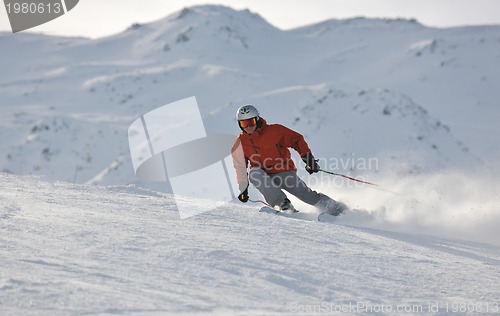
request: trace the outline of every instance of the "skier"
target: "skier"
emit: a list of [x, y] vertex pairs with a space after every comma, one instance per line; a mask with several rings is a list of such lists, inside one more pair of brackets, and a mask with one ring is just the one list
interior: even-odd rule
[[[297, 211], [287, 197], [283, 190], [287, 191], [306, 203], [315, 206], [322, 212], [327, 212], [333, 215], [338, 215], [347, 207], [344, 203], [338, 202], [323, 194], [310, 189], [297, 175], [295, 166], [288, 148], [292, 148], [298, 152], [306, 165], [305, 169], [310, 174], [317, 173], [320, 168], [302, 135], [282, 125], [276, 124], [267, 124], [266, 120], [261, 117], [255, 107], [251, 105], [243, 105], [237, 111], [236, 116], [239, 126], [242, 131], [236, 139], [232, 149], [232, 157], [240, 192], [238, 199], [245, 204], [249, 200], [248, 191], [249, 182], [253, 184], [262, 194], [269, 205], [273, 207], [278, 206], [280, 210], [289, 213]], [[248, 164], [250, 164], [250, 170], [247, 174]]]

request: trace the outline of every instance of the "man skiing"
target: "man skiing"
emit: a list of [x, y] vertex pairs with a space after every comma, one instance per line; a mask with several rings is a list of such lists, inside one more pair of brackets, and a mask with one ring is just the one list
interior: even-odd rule
[[[253, 184], [262, 194], [269, 205], [273, 207], [278, 206], [281, 211], [290, 212], [297, 212], [283, 191], [287, 191], [307, 204], [313, 205], [323, 212], [327, 212], [333, 215], [337, 215], [347, 208], [345, 204], [338, 202], [323, 194], [310, 189], [297, 175], [296, 168], [288, 148], [292, 148], [297, 151], [306, 165], [306, 171], [310, 174], [318, 172], [320, 168], [302, 135], [280, 124], [267, 124], [266, 120], [261, 117], [255, 107], [251, 105], [244, 105], [237, 110], [236, 117], [239, 126], [242, 131], [235, 141], [232, 150], [233, 163], [240, 192], [238, 199], [245, 204], [249, 200], [248, 191], [249, 182]], [[250, 164], [250, 170], [247, 174], [248, 164]]]

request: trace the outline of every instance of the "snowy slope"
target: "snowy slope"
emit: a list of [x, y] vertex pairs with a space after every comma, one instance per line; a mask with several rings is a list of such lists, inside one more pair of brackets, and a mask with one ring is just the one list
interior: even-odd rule
[[[411, 313], [449, 312], [466, 308], [472, 314], [480, 310], [489, 314], [498, 313], [500, 269], [500, 247], [491, 245], [351, 226], [347, 217], [334, 223], [323, 223], [294, 220], [257, 212], [255, 208], [228, 204], [216, 211], [183, 220], [179, 219], [171, 197], [130, 186], [101, 187], [44, 182], [37, 178], [0, 174], [0, 262], [0, 314], [5, 315], [129, 314], [139, 315], [202, 314], [286, 315], [299, 311], [306, 315], [314, 312], [331, 313], [338, 311], [398, 314], [398, 308]], [[199, 201], [191, 200], [192, 208], [204, 207]], [[352, 213], [349, 217], [361, 219], [362, 214]]]
[[397, 165], [403, 173], [486, 164], [488, 168], [497, 167], [498, 147], [497, 101], [500, 95], [495, 87], [500, 84], [498, 26], [445, 29], [426, 28], [414, 21], [366, 19], [334, 20], [289, 31], [279, 30], [248, 10], [238, 11], [218, 6], [199, 6], [186, 9], [153, 23], [132, 26], [120, 34], [95, 40], [52, 37], [26, 33], [13, 35], [4, 33], [0, 35], [1, 52], [10, 58], [0, 60], [0, 131], [2, 136], [0, 162], [1, 170], [16, 174], [35, 174], [67, 182], [112, 184], [139, 183], [133, 174], [128, 151], [127, 128], [138, 116], [164, 104], [194, 95], [198, 100], [208, 133], [239, 133], [233, 118], [235, 109], [243, 103], [254, 102], [270, 122], [281, 122], [305, 134], [317, 156], [327, 158], [351, 157], [378, 158], [381, 162], [379, 171], [386, 171]]
[[304, 28], [299, 31], [326, 43], [342, 43], [343, 49], [336, 50], [318, 64], [327, 73], [334, 73], [343, 80], [363, 86], [377, 86], [387, 88], [411, 97], [415, 103], [422, 105], [446, 124], [451, 127], [455, 134], [471, 148], [489, 160], [499, 155], [497, 151], [488, 148], [497, 147], [495, 118], [498, 114], [498, 100], [500, 96], [496, 88], [500, 84], [498, 75], [500, 43], [498, 27], [472, 27], [441, 29], [424, 28], [414, 21], [353, 19], [344, 21], [334, 21]]

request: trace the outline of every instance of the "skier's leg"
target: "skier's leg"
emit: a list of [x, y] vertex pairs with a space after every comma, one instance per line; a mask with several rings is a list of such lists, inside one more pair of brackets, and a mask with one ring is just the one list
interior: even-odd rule
[[295, 171], [288, 171], [272, 175], [274, 182], [280, 187], [284, 189], [306, 203], [314, 206], [322, 212], [326, 212], [335, 215], [342, 213], [347, 207], [344, 203], [336, 201], [323, 193], [319, 193], [309, 188], [305, 182], [300, 179]]
[[320, 197], [319, 201], [314, 205], [317, 208], [321, 211], [324, 212], [337, 216], [345, 210], [348, 209], [347, 205], [341, 202], [337, 201], [322, 193], [319, 193]]
[[295, 171], [292, 170], [273, 174], [271, 176], [276, 185], [292, 194], [304, 202], [308, 204], [313, 205], [317, 203], [320, 199], [320, 194], [313, 190], [308, 187], [305, 182], [300, 179]]
[[267, 202], [273, 207], [283, 202], [286, 198], [286, 196], [280, 188], [280, 187], [275, 184], [272, 179], [265, 171], [260, 168], [251, 168], [249, 172], [249, 180], [261, 193], [264, 197]]

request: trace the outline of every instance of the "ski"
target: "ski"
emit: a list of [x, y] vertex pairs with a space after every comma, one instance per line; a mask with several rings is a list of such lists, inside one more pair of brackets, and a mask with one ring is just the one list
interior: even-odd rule
[[320, 222], [335, 222], [337, 220], [337, 216], [326, 212], [325, 212], [318, 214], [317, 220]]
[[288, 213], [276, 210], [266, 206], [260, 208], [259, 212], [267, 213], [285, 217], [290, 218], [310, 221], [331, 222], [335, 222], [336, 216], [326, 213], [314, 214], [316, 213], [304, 213], [298, 212]]

